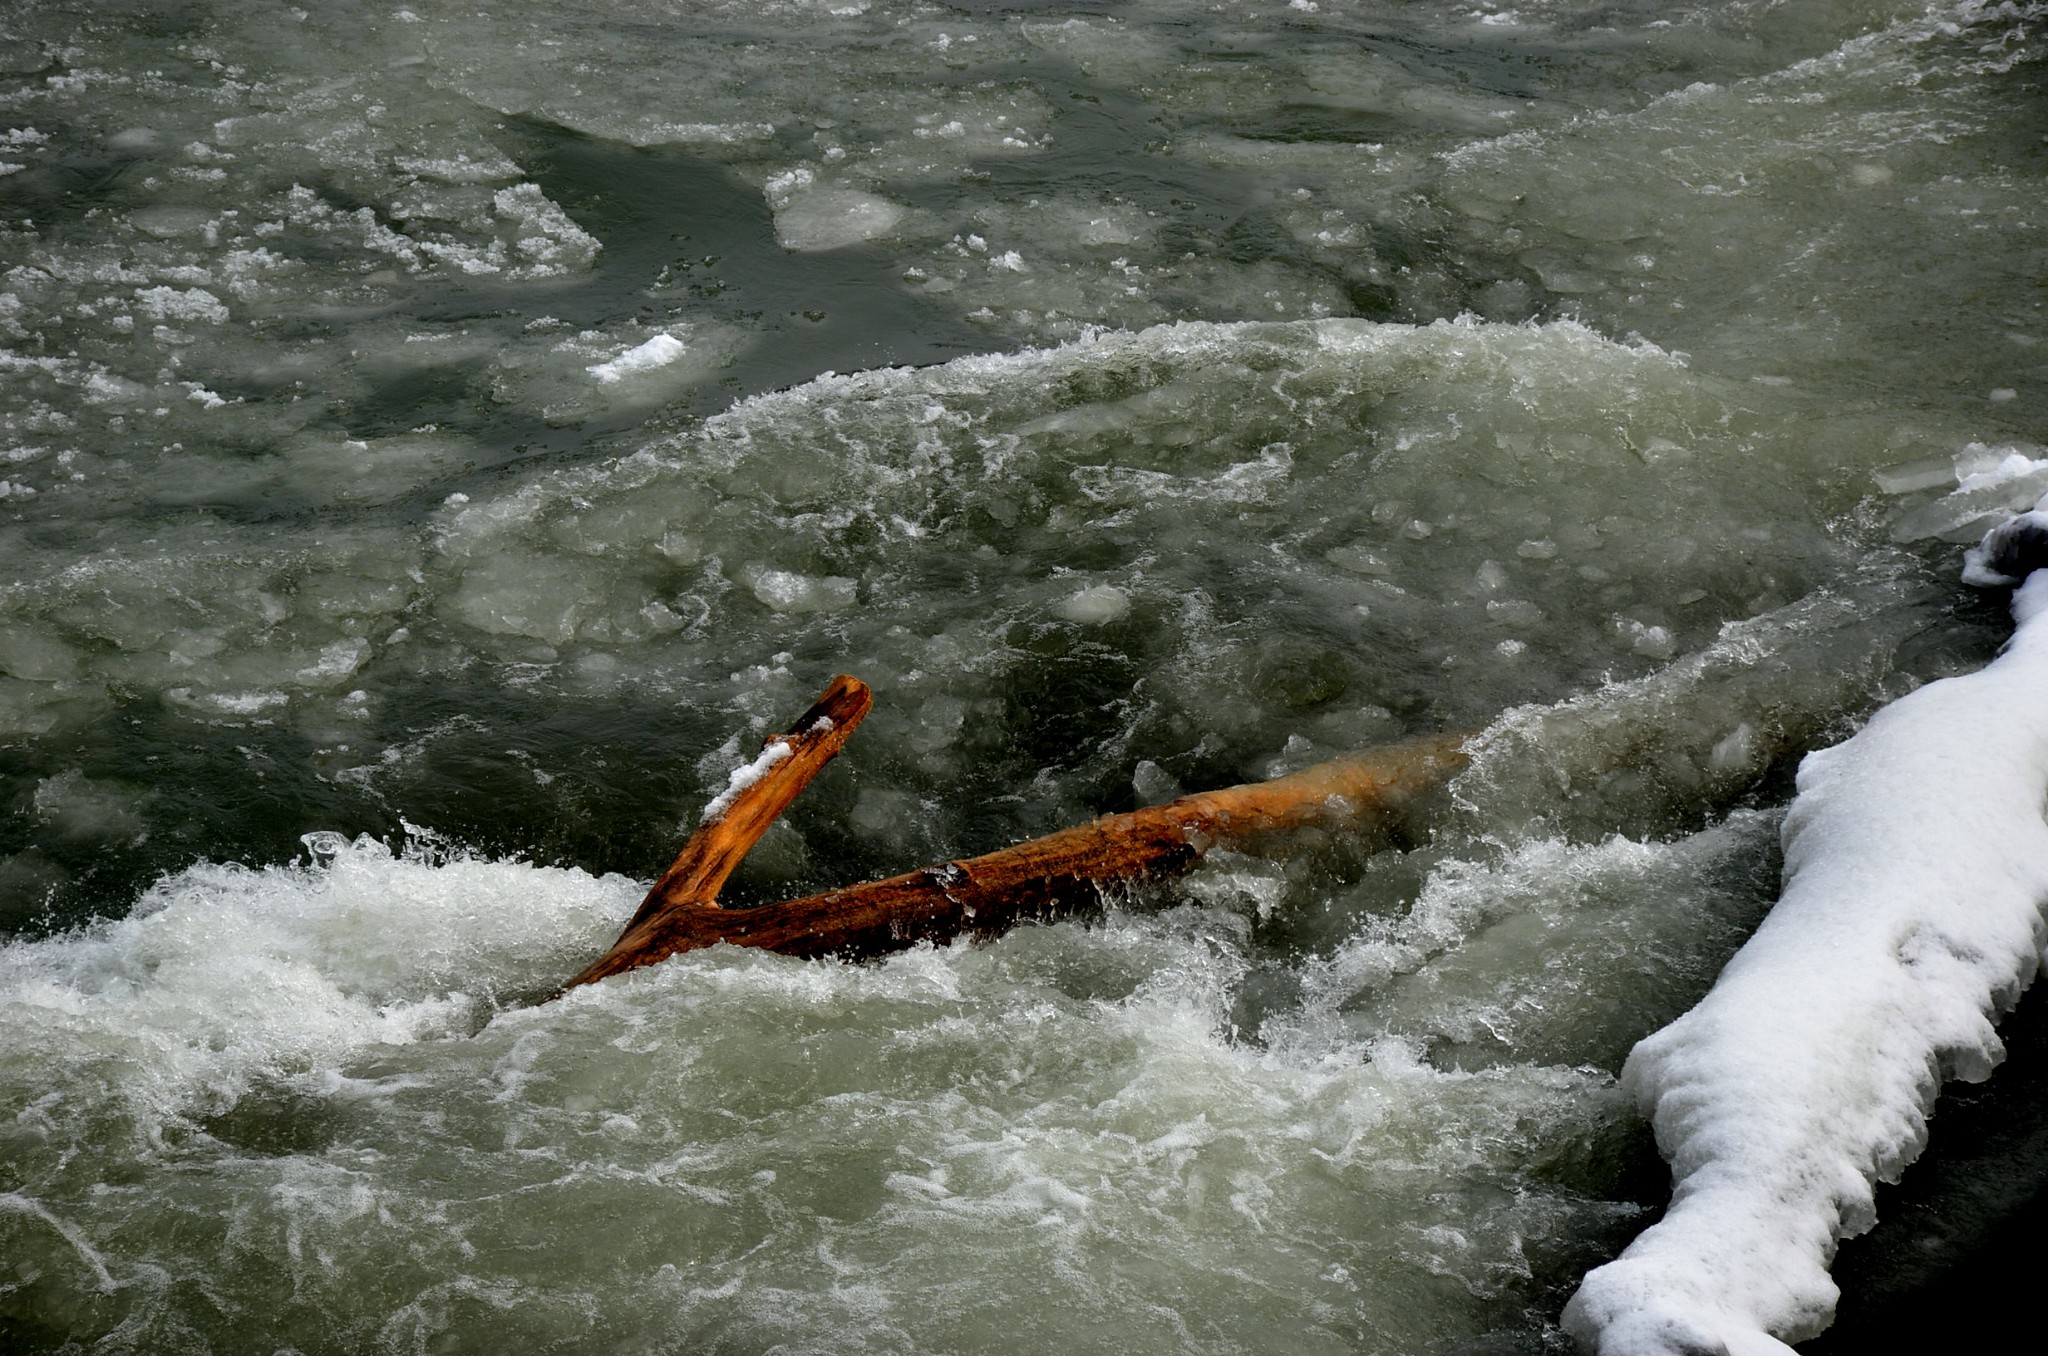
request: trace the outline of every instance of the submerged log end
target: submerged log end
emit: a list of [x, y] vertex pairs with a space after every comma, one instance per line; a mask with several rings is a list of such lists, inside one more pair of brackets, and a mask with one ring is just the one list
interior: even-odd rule
[[656, 914], [633, 922], [605, 954], [564, 984], [564, 991], [664, 960], [673, 955], [733, 939], [736, 921], [743, 920], [748, 910], [730, 911], [713, 904], [683, 902], [672, 904]]

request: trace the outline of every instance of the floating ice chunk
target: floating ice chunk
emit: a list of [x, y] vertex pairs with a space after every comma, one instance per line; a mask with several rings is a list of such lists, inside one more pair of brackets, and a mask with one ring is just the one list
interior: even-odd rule
[[1175, 799], [1185, 793], [1182, 784], [1156, 762], [1148, 759], [1137, 762], [1132, 775], [1132, 785], [1140, 803], [1144, 805], [1156, 805]]
[[503, 155], [486, 152], [474, 157], [465, 151], [458, 151], [455, 155], [443, 157], [417, 156], [396, 156], [393, 163], [405, 173], [435, 179], [445, 183], [458, 185], [498, 182], [517, 177], [520, 172], [516, 163]]
[[218, 693], [214, 692], [196, 692], [188, 688], [174, 688], [166, 692], [166, 697], [172, 704], [224, 715], [246, 717], [258, 715], [286, 705], [289, 699], [283, 692], [272, 690]]
[[298, 682], [309, 686], [321, 688], [333, 686], [353, 675], [368, 657], [371, 649], [369, 642], [358, 637], [333, 642], [323, 647], [313, 663], [298, 670], [295, 675]]
[[1873, 471], [1873, 479], [1883, 493], [1896, 495], [1951, 486], [1955, 479], [1954, 458], [1948, 455], [1933, 455]]
[[1391, 566], [1380, 557], [1358, 546], [1341, 546], [1325, 551], [1325, 559], [1341, 568], [1354, 573], [1381, 578], [1391, 573]]
[[1963, 492], [1997, 488], [2048, 471], [2048, 458], [2036, 458], [2026, 454], [2039, 448], [1993, 447], [1972, 443], [1956, 459], [1957, 490]]
[[113, 782], [92, 780], [75, 768], [40, 782], [30, 798], [37, 818], [70, 839], [135, 840], [145, 833], [145, 823], [135, 807], [142, 796], [137, 790]]
[[834, 611], [851, 606], [857, 599], [857, 583], [854, 579], [837, 576], [812, 576], [790, 571], [770, 570], [761, 573], [750, 586], [756, 598], [776, 612], [797, 613]]
[[1715, 744], [1709, 754], [1708, 765], [1712, 771], [1721, 773], [1746, 771], [1757, 761], [1760, 743], [1756, 727], [1744, 720], [1729, 734]]
[[774, 137], [776, 129], [772, 122], [683, 123], [671, 122], [634, 122], [617, 133], [630, 144], [641, 147], [656, 147], [673, 145], [730, 144], [767, 140]]
[[1320, 756], [1314, 744], [1300, 734], [1290, 734], [1279, 754], [1265, 763], [1261, 770], [1263, 776], [1270, 779], [1285, 776], [1319, 761]]
[[863, 787], [848, 820], [849, 825], [864, 837], [893, 845], [908, 844], [919, 827], [930, 821], [929, 812], [908, 792], [869, 785]]
[[78, 651], [58, 638], [36, 630], [17, 627], [0, 628], [0, 673], [31, 681], [56, 682], [76, 677], [81, 657]]
[[882, 197], [852, 188], [817, 184], [814, 170], [801, 167], [770, 177], [764, 189], [774, 213], [777, 238], [785, 249], [804, 253], [847, 247], [888, 234], [903, 218], [907, 209]]
[[587, 366], [585, 370], [601, 383], [614, 384], [632, 376], [672, 364], [686, 355], [688, 346], [671, 334], [661, 333], [605, 362]]
[[1533, 627], [1539, 625], [1544, 619], [1543, 611], [1528, 599], [1508, 599], [1504, 600], [1491, 600], [1486, 603], [1486, 611], [1490, 619], [1503, 624], [1516, 627]]
[[[2048, 450], [2031, 444], [1988, 445], [1971, 442], [1952, 460], [1955, 489], [1949, 494], [1906, 512], [1891, 527], [1893, 539], [1907, 541], [1935, 538], [1969, 541], [2008, 513], [2031, 504], [2048, 489]], [[1918, 484], [1927, 478], [1920, 462], [1894, 469], [1891, 484]]]
[[733, 357], [742, 342], [742, 332], [716, 321], [688, 320], [673, 311], [664, 316], [594, 329], [573, 330], [558, 320], [528, 328], [535, 334], [552, 336], [540, 343], [503, 346], [489, 360], [493, 398], [526, 409], [553, 423], [573, 423], [600, 413], [612, 415], [631, 405], [655, 405], [702, 381]]
[[1686, 1352], [1779, 1353], [1828, 1325], [1838, 1293], [1826, 1270], [1837, 1242], [1872, 1223], [1874, 1181], [1893, 1178], [1921, 1149], [1938, 1073], [1981, 1079], [2004, 1053], [1989, 1019], [2021, 993], [2040, 964], [2048, 863], [2048, 705], [2048, 574], [2033, 574], [2013, 597], [2018, 629], [2004, 653], [1982, 672], [1932, 683], [1883, 709], [1851, 740], [1805, 759], [1784, 828], [1784, 887], [1778, 904], [1698, 1007], [1635, 1047], [1622, 1080], [1652, 1120], [1675, 1177], [1671, 1208], [1615, 1261], [1590, 1273], [1564, 1312], [1564, 1326], [1590, 1350], [1641, 1356]]
[[1663, 660], [1671, 658], [1676, 652], [1676, 641], [1669, 629], [1663, 626], [1647, 624], [1634, 619], [1618, 616], [1613, 619], [1612, 626], [1617, 639], [1634, 653], [1653, 659]]
[[1090, 216], [1078, 230], [1077, 237], [1080, 244], [1093, 246], [1110, 245], [1130, 245], [1138, 241], [1141, 228], [1112, 216]]
[[753, 761], [729, 773], [727, 786], [705, 806], [700, 822], [707, 825], [721, 820], [743, 792], [759, 782], [774, 767], [794, 753], [793, 745], [785, 739], [778, 738], [770, 741]]
[[1101, 625], [1123, 619], [1131, 611], [1131, 600], [1127, 593], [1113, 585], [1099, 585], [1070, 595], [1054, 605], [1055, 612], [1067, 620], [1086, 625]]
[[147, 316], [154, 320], [170, 322], [178, 321], [220, 324], [229, 319], [229, 309], [212, 293], [202, 288], [178, 289], [166, 285], [139, 290], [135, 295], [136, 306]]
[[600, 242], [583, 230], [536, 184], [528, 182], [496, 191], [491, 198], [495, 215], [511, 224], [517, 233], [514, 248], [527, 259], [534, 275], [546, 276], [588, 267], [602, 248]]
[[575, 636], [579, 622], [601, 591], [602, 584], [569, 562], [508, 553], [489, 557], [469, 566], [445, 607], [455, 620], [489, 634], [523, 636], [552, 645], [564, 644]]

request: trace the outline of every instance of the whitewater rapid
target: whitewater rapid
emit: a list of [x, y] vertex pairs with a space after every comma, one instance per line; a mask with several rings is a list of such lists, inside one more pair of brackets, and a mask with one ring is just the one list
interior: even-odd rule
[[[0, 1346], [30, 1350], [660, 1350], [1554, 1352], [1571, 1291], [1658, 1216], [1669, 1179], [1623, 1061], [1705, 992], [1775, 899], [1796, 768], [1894, 699], [1987, 664], [2008, 619], [1954, 585], [1954, 551], [2046, 491], [2038, 5], [1893, 0], [1417, 6], [1374, 0], [659, 0], [92, 5], [0, 5]], [[1471, 734], [1474, 764], [1401, 826], [1234, 859], [1079, 925], [851, 968], [715, 953], [534, 1007], [593, 957], [735, 770], [840, 671], [877, 692], [858, 738], [749, 855], [728, 896], [745, 905], [972, 854], [1074, 822], [1420, 735]]]

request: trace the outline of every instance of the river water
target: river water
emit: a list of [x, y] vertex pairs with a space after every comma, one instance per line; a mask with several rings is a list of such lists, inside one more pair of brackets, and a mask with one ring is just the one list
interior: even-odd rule
[[[1667, 1177], [1615, 1074], [1632, 1043], [1694, 1002], [1776, 895], [1777, 828], [1798, 758], [1920, 682], [1982, 665], [2007, 630], [2001, 606], [1956, 584], [1957, 544], [2048, 486], [1998, 474], [2048, 417], [2048, 170], [2040, 6], [1847, 1], [1414, 5], [1385, 0], [604, 0], [7, 4], [0, 5], [0, 1031], [0, 1336], [11, 1350], [1546, 1353], [1576, 1280], [1656, 1217]], [[728, 896], [753, 903], [978, 851], [1072, 822], [1426, 732], [1481, 731], [1474, 767], [1397, 829], [1212, 863], [1185, 883], [1075, 922], [857, 967], [715, 950], [533, 1006], [602, 949], [731, 770], [841, 670], [875, 686], [876, 714], [744, 866]], [[1941, 1116], [1900, 1237], [1858, 1257], [1844, 1321], [1911, 1293], [1942, 1248], [1967, 1253], [2039, 1185], [2041, 1152], [1943, 1159]]]

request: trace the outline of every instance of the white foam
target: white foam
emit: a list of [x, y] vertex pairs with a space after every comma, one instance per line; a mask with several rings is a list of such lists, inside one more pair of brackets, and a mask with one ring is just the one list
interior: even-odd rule
[[2030, 982], [2041, 959], [2048, 884], [2048, 705], [2048, 578], [2032, 576], [2013, 598], [2018, 629], [2002, 656], [1981, 672], [1935, 682], [1881, 710], [1857, 736], [1805, 759], [1784, 829], [1785, 877], [1780, 902], [1697, 1008], [1636, 1046], [1623, 1081], [1652, 1120], [1675, 1179], [1671, 1208], [1616, 1261], [1590, 1273], [1564, 1313], [1566, 1329], [1603, 1356], [1709, 1351], [1779, 1353], [1830, 1323], [1838, 1292], [1827, 1271], [1837, 1242], [1872, 1224], [1874, 1182], [1893, 1178], [1923, 1147], [1927, 1114], [1942, 1074], [1981, 1079], [2003, 1056], [1991, 1019]]
[[461, 859], [436, 863], [423, 853], [396, 854], [373, 839], [318, 833], [306, 837], [317, 864], [256, 869], [199, 864], [157, 883], [128, 917], [79, 932], [0, 947], [0, 1009], [15, 1057], [42, 1060], [53, 1080], [97, 1048], [122, 1053], [124, 1075], [108, 1087], [145, 1126], [233, 1104], [256, 1079], [341, 1059], [366, 1047], [465, 1035], [489, 1012], [496, 992], [544, 989], [605, 938], [631, 910], [635, 883], [573, 870]]

